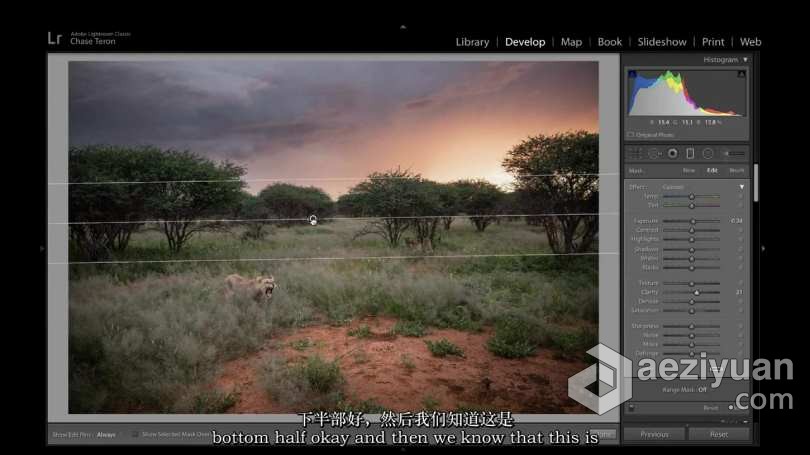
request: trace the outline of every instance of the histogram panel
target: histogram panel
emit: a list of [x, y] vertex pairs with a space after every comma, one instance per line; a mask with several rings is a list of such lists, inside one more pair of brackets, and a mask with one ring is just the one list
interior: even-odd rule
[[707, 116], [742, 117], [746, 115], [746, 72], [741, 70], [632, 70], [628, 71], [628, 116]]

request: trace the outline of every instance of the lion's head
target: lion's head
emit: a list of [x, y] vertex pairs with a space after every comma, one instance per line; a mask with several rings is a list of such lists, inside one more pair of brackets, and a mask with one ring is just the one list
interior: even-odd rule
[[270, 299], [276, 286], [274, 278], [271, 274], [270, 276], [257, 276], [254, 281], [257, 289], [265, 299]]

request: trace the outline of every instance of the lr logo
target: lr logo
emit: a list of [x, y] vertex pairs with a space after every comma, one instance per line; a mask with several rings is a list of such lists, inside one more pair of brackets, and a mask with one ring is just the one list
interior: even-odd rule
[[49, 30], [48, 35], [48, 44], [51, 45], [59, 45], [61, 40], [62, 35], [58, 34], [56, 35], [55, 40], [53, 39], [52, 34]]
[[[615, 351], [600, 343], [586, 352], [599, 360], [598, 364], [592, 365], [568, 379], [568, 396], [597, 413], [601, 415], [618, 406], [632, 397], [632, 362]], [[599, 395], [595, 394], [585, 388], [594, 383], [597, 383]]]

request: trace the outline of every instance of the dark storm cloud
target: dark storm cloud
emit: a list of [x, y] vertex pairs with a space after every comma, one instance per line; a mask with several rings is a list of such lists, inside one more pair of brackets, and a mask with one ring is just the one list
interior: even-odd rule
[[[301, 145], [322, 137], [322, 132], [347, 133], [363, 123], [378, 120], [405, 98], [426, 93], [441, 75], [441, 71], [419, 74], [418, 65], [391, 62], [378, 69], [373, 63], [312, 62], [223, 62], [159, 62], [127, 63], [73, 62], [70, 68], [70, 140], [73, 145], [102, 143], [124, 145], [192, 146], [208, 154], [227, 155], [234, 151], [241, 156], [247, 156], [259, 146]], [[403, 78], [403, 69], [417, 70], [409, 72], [417, 78]]]
[[505, 80], [510, 81], [522, 66], [518, 64], [494, 64], [461, 63], [446, 65], [415, 62], [223, 62], [73, 62], [70, 68], [70, 138], [73, 145], [101, 143], [124, 145], [177, 145], [185, 143], [222, 155], [233, 149], [247, 153], [258, 141], [268, 146], [275, 143], [301, 145], [325, 132], [340, 133], [350, 132], [359, 126], [381, 121], [398, 107], [421, 108], [436, 103], [437, 99], [421, 98], [430, 96], [454, 79], [464, 82], [450, 96], [468, 95], [480, 89], [462, 78], [471, 70], [481, 71], [485, 79], [473, 83], [486, 83], [486, 90], [497, 90]]
[[[305, 61], [258, 58], [249, 60], [208, 60], [133, 62], [72, 62], [69, 69], [70, 99], [70, 145], [107, 144], [127, 146], [144, 145], [190, 150], [218, 159], [229, 159], [248, 165], [248, 179], [320, 173], [359, 175], [401, 163], [427, 168], [447, 157], [446, 169], [459, 169], [459, 160], [447, 151], [477, 150], [488, 155], [501, 153], [517, 140], [538, 132], [597, 127], [597, 64], [593, 62], [428, 62], [406, 61]], [[433, 172], [445, 172], [435, 166]]]
[[[305, 119], [304, 106], [296, 106], [296, 101], [282, 85], [246, 87], [246, 96], [197, 85], [173, 72], [162, 70], [160, 64], [96, 64], [74, 63], [71, 68], [70, 138], [73, 145], [104, 143], [123, 145], [149, 144], [174, 146], [193, 145], [207, 152], [225, 152], [234, 147], [244, 154], [257, 139], [286, 141], [294, 139], [298, 143], [317, 131], [334, 128], [318, 119]], [[256, 125], [268, 125], [262, 130]]]

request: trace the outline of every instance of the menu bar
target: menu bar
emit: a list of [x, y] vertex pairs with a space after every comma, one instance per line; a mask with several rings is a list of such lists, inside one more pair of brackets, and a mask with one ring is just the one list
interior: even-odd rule
[[456, 47], [462, 50], [469, 50], [473, 48], [480, 50], [564, 51], [631, 51], [654, 50], [757, 50], [763, 46], [763, 38], [757, 33], [739, 35], [707, 34], [656, 34], [634, 35], [607, 34], [601, 35], [524, 33], [512, 34], [470, 35], [461, 33], [456, 37]]
[[745, 51], [760, 50], [766, 43], [759, 32], [729, 34], [708, 32], [676, 33], [659, 32], [635, 34], [607, 33], [528, 31], [432, 30], [406, 24], [379, 26], [364, 28], [344, 26], [336, 22], [329, 27], [317, 29], [317, 33], [306, 31], [292, 33], [288, 30], [272, 28], [246, 28], [237, 34], [221, 33], [203, 33], [198, 29], [185, 29], [181, 26], [156, 29], [49, 29], [42, 32], [41, 39], [48, 52], [500, 52], [601, 52], [682, 50]]

